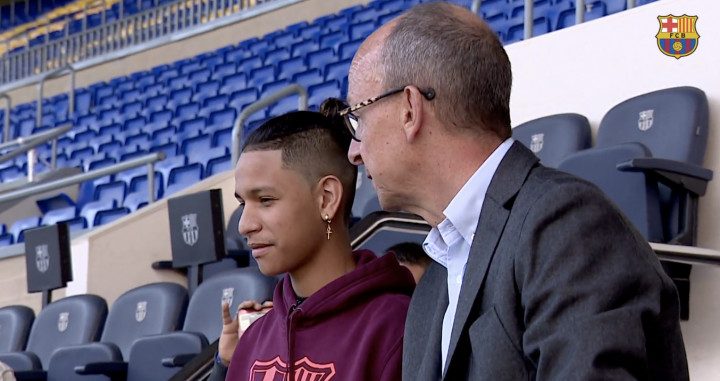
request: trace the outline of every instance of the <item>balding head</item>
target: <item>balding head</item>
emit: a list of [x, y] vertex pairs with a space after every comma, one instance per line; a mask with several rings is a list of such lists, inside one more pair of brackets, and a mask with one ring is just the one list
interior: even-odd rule
[[370, 80], [379, 75], [382, 89], [390, 89], [409, 85], [435, 89], [436, 97], [433, 103], [437, 118], [453, 128], [491, 132], [503, 140], [511, 135], [509, 104], [512, 77], [509, 59], [497, 35], [486, 23], [464, 8], [445, 2], [430, 2], [418, 5], [376, 31], [361, 47], [351, 70], [351, 78], [355, 70], [355, 80]]
[[[398, 19], [394, 19], [380, 27], [365, 40], [358, 49], [352, 61], [349, 71], [348, 81], [350, 85], [349, 88], [356, 88], [363, 83], [382, 83], [384, 76], [384, 69], [379, 65], [384, 43]], [[353, 99], [352, 94], [349, 94], [349, 101], [356, 102], [361, 101]]]

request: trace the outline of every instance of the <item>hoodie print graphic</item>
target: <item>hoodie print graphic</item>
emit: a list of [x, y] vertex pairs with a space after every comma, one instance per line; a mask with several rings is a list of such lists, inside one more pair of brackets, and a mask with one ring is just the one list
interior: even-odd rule
[[[316, 364], [306, 357], [297, 361], [294, 365], [296, 380], [319, 381], [332, 381], [335, 375], [335, 363], [323, 364]], [[249, 379], [255, 381], [282, 381], [287, 379], [287, 364], [278, 356], [270, 361], [260, 361], [256, 360], [251, 369]]]

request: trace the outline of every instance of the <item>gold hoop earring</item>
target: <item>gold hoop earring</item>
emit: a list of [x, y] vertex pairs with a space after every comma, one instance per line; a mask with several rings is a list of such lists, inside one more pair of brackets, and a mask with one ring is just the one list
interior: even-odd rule
[[326, 232], [327, 236], [327, 240], [330, 240], [330, 237], [333, 232], [331, 226], [331, 220], [328, 214], [325, 215], [325, 220], [327, 224]]

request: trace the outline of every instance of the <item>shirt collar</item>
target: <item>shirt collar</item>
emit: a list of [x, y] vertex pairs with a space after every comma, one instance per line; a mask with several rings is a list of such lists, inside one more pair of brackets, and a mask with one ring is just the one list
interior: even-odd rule
[[508, 138], [488, 157], [468, 180], [451, 201], [443, 212], [446, 218], [436, 227], [431, 230], [425, 241], [424, 246], [428, 255], [439, 263], [444, 265], [447, 260], [439, 258], [437, 251], [447, 251], [448, 246], [453, 244], [456, 238], [452, 232], [456, 231], [468, 245], [472, 245], [473, 238], [478, 224], [484, 200], [491, 181], [500, 163], [515, 140]]

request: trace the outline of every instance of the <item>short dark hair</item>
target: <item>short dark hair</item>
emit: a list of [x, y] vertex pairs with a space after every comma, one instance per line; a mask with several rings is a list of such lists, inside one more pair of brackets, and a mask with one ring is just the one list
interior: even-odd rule
[[399, 262], [426, 266], [430, 264], [431, 259], [424, 251], [420, 244], [413, 242], [402, 242], [389, 247], [385, 252], [393, 252]]
[[512, 83], [512, 75], [510, 61], [497, 35], [486, 23], [462, 7], [444, 2], [430, 2], [417, 5], [399, 17], [389, 33], [382, 48], [381, 61], [384, 87], [389, 89], [409, 85], [435, 89], [436, 97], [433, 103], [438, 118], [460, 128], [475, 128], [483, 126], [503, 139], [510, 137], [511, 129], [509, 102]]
[[331, 98], [323, 102], [319, 112], [305, 111], [292, 112], [270, 119], [255, 130], [245, 139], [241, 152], [264, 150], [281, 150], [283, 167], [300, 172], [311, 185], [326, 175], [333, 175], [339, 178], [343, 186], [343, 216], [349, 222], [355, 190], [358, 169], [347, 160], [347, 153], [350, 145], [351, 137], [344, 124], [343, 116], [339, 116], [339, 111], [346, 107], [345, 103], [339, 99]]

